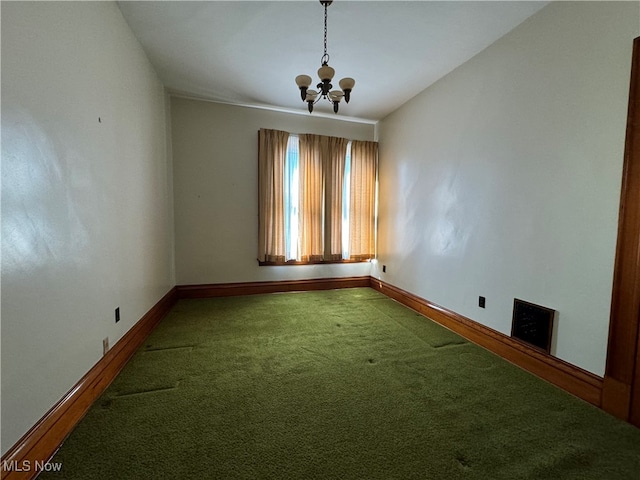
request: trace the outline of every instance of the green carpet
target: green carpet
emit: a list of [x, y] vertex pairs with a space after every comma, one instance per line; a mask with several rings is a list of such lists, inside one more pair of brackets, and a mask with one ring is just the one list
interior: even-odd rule
[[620, 421], [517, 368], [373, 290], [364, 288], [340, 290], [179, 301], [63, 445], [52, 461], [63, 463], [61, 474], [44, 473], [38, 478], [99, 479], [498, 479], [640, 479], [640, 430]]

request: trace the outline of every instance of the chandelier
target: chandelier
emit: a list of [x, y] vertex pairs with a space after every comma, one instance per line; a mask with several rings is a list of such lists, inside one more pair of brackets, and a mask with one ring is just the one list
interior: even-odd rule
[[323, 99], [325, 99], [332, 103], [334, 112], [338, 114], [339, 104], [343, 97], [348, 104], [350, 98], [350, 94], [355, 84], [355, 80], [349, 77], [341, 79], [339, 82], [340, 90], [330, 90], [334, 87], [331, 83], [336, 70], [329, 66], [329, 56], [327, 52], [327, 9], [333, 0], [319, 0], [324, 7], [324, 53], [321, 59], [321, 66], [317, 72], [321, 81], [316, 86], [318, 91], [308, 89], [312, 82], [312, 78], [307, 75], [298, 75], [295, 80], [300, 90], [302, 100], [307, 102], [309, 113], [313, 112], [314, 104]]

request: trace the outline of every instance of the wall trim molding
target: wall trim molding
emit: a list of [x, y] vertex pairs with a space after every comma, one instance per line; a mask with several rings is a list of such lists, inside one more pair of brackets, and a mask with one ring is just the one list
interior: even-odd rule
[[[289, 114], [308, 116], [307, 109], [295, 109], [276, 107], [271, 105], [267, 105], [254, 103], [242, 103], [227, 101], [215, 100], [208, 97], [189, 93], [168, 87], [167, 91], [170, 96], [181, 99], [194, 100], [210, 103], [239, 107], [257, 109]], [[373, 125], [377, 125], [377, 121], [359, 117], [345, 116], [341, 115], [340, 119], [348, 122]], [[329, 113], [317, 112], [317, 116], [323, 118], [329, 118], [335, 120], [335, 114]]]
[[272, 281], [249, 282], [214, 284], [182, 285], [176, 286], [177, 294], [179, 299], [198, 298], [207, 298], [229, 296], [261, 294], [297, 291], [305, 291], [363, 287], [370, 287], [370, 276], [360, 276], [358, 277], [320, 278], [315, 279]]
[[[77, 382], [17, 443], [2, 456], [0, 470], [2, 478], [7, 480], [34, 479], [40, 472], [36, 470], [36, 462], [44, 463], [50, 460], [62, 443], [96, 400], [111, 383], [162, 318], [167, 314], [177, 299], [177, 290], [173, 287]], [[5, 466], [14, 468], [5, 470]]]
[[444, 326], [480, 346], [485, 348], [512, 363], [580, 398], [600, 408], [603, 383], [603, 379], [598, 376], [553, 356], [530, 347], [508, 336], [461, 315], [385, 282], [371, 277], [371, 288], [372, 288]]

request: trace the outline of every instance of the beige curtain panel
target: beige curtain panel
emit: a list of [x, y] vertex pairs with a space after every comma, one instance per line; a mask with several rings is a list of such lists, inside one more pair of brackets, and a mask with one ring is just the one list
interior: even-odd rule
[[285, 262], [284, 184], [284, 171], [289, 133], [284, 131], [260, 129], [259, 134], [259, 243], [258, 260], [264, 262]]
[[299, 254], [302, 262], [322, 261], [324, 256], [324, 227], [323, 223], [324, 213], [324, 193], [325, 171], [323, 165], [328, 146], [326, 140], [321, 136], [309, 134], [301, 134], [299, 138], [299, 144], [300, 204], [299, 214], [300, 232]]
[[350, 211], [349, 253], [351, 260], [367, 260], [375, 257], [375, 205], [378, 146], [377, 142], [363, 141], [353, 141], [351, 146]]
[[303, 133], [300, 137], [300, 169], [301, 183], [300, 218], [301, 232], [300, 253], [302, 261], [340, 261], [342, 257], [342, 216], [345, 157], [348, 140], [344, 138], [322, 136]]
[[332, 137], [325, 137], [328, 145], [325, 161], [325, 244], [324, 259], [330, 261], [338, 261], [342, 260], [342, 227], [343, 193], [344, 174], [346, 159], [346, 153], [348, 140], [344, 138]]

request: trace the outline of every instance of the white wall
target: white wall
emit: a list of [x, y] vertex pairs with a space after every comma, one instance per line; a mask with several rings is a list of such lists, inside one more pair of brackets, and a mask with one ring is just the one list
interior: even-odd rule
[[175, 201], [176, 278], [178, 285], [335, 277], [370, 274], [370, 263], [299, 266], [258, 266], [257, 258], [258, 240], [258, 130], [262, 128], [277, 129], [297, 133], [313, 133], [362, 140], [373, 140], [374, 125], [308, 115], [301, 115], [173, 97], [171, 103]]
[[[632, 41], [639, 33], [639, 3], [557, 2], [546, 7], [504, 37], [379, 123], [380, 159], [379, 266], [386, 264], [387, 274], [375, 269], [373, 275], [508, 335], [510, 331], [513, 300], [518, 298], [558, 310], [553, 355], [599, 375], [604, 374], [627, 108]], [[487, 297], [486, 309], [480, 309], [477, 302], [480, 295]]]
[[[102, 357], [102, 338], [109, 337], [112, 345], [175, 284], [172, 262], [171, 192], [165, 126], [164, 89], [114, 2], [2, 2], [2, 450], [3, 454]], [[114, 308], [120, 307], [121, 321], [115, 325]]]

